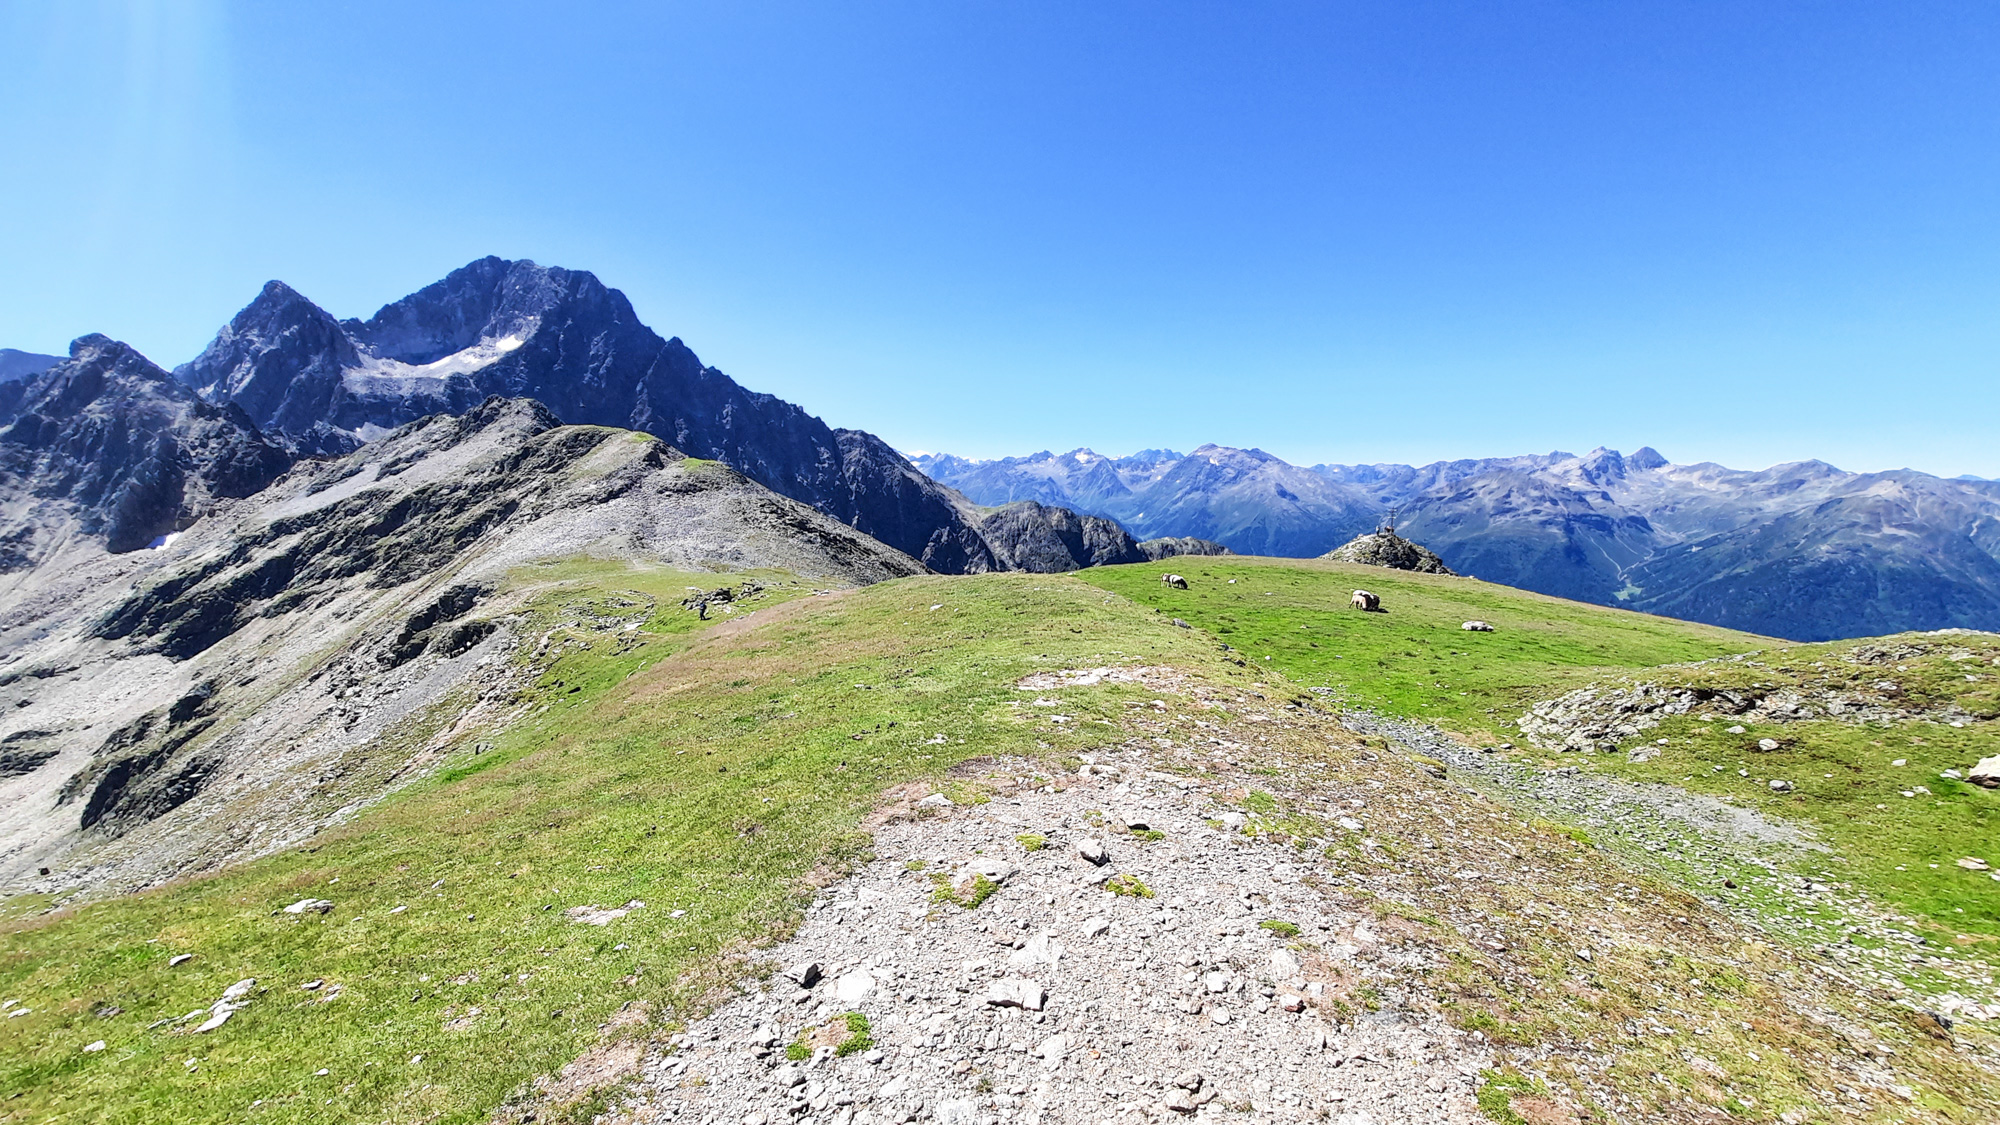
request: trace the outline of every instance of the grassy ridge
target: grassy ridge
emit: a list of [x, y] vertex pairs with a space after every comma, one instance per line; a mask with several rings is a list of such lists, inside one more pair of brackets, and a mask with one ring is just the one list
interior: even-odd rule
[[[1069, 727], [1038, 724], [1010, 708], [1016, 678], [1034, 669], [1130, 658], [1217, 671], [1214, 645], [1076, 581], [1058, 578], [911, 579], [771, 609], [703, 631], [673, 600], [693, 576], [568, 567], [534, 577], [544, 588], [521, 633], [562, 652], [530, 695], [539, 713], [500, 737], [494, 751], [466, 758], [301, 848], [187, 884], [9, 923], [0, 945], [0, 992], [34, 1012], [1, 1022], [0, 1118], [58, 1122], [471, 1121], [600, 1039], [600, 1025], [633, 1000], [666, 1014], [717, 983], [726, 952], [783, 928], [801, 902], [804, 876], [864, 847], [857, 823], [887, 786], [940, 774], [970, 756], [1087, 747], [1122, 693], [1111, 688], [1077, 704]], [[221, 1029], [203, 1036], [149, 1024], [211, 1005], [233, 981], [256, 977], [259, 992]], [[600, 929], [565, 919], [569, 906], [617, 907], [635, 899], [646, 905]], [[304, 896], [334, 901], [326, 916], [273, 913]], [[638, 630], [624, 628], [649, 603], [659, 606]]]
[[[1635, 762], [1626, 754], [1560, 754], [1559, 761], [1641, 780], [1667, 783], [1811, 826], [1842, 860], [1838, 870], [1879, 902], [1929, 922], [1935, 940], [1991, 958], [2000, 947], [2000, 883], [1955, 861], [1972, 856], [2000, 869], [2000, 794], [1939, 776], [2000, 750], [1992, 718], [2000, 713], [2000, 644], [1989, 638], [1964, 638], [1978, 660], [1954, 660], [1942, 652], [1876, 667], [1846, 665], [1842, 655], [1865, 641], [1805, 645], [1555, 599], [1485, 583], [1318, 561], [1219, 558], [1088, 570], [1081, 577], [1217, 634], [1257, 667], [1273, 668], [1302, 684], [1327, 687], [1354, 705], [1427, 721], [1483, 739], [1520, 740], [1512, 722], [1533, 703], [1593, 683], [1641, 682], [1709, 688], [1792, 685], [1851, 690], [1887, 677], [1899, 682], [1898, 698], [1917, 708], [1959, 707], [1981, 720], [1961, 728], [1930, 721], [1856, 726], [1830, 722], [1747, 724], [1676, 717], [1625, 742], [1624, 750], [1668, 739], [1651, 760]], [[1387, 614], [1365, 613], [1346, 607], [1355, 587], [1381, 594]], [[1173, 568], [1190, 579], [1186, 592], [1162, 586], [1158, 576]], [[1690, 662], [1749, 651], [1755, 659], [1686, 666]], [[1462, 632], [1468, 619], [1486, 619], [1495, 633]], [[1794, 783], [1791, 793], [1770, 790], [1774, 777]], [[1781, 744], [1774, 752], [1757, 748], [1767, 737]]]
[[[1462, 732], [1511, 737], [1513, 719], [1527, 703], [1580, 685], [1604, 673], [1741, 652], [1773, 643], [1750, 634], [1557, 599], [1471, 579], [1406, 573], [1359, 565], [1318, 561], [1213, 557], [1082, 571], [1082, 579], [1213, 633], [1256, 666], [1277, 669], [1300, 685], [1328, 688], [1351, 705], [1424, 720]], [[1358, 587], [1379, 594], [1385, 613], [1367, 613], [1348, 607], [1349, 596]], [[1172, 569], [1189, 579], [1187, 591], [1165, 587], [1158, 577]], [[1465, 632], [1460, 625], [1476, 618], [1496, 627], [1493, 633]]]

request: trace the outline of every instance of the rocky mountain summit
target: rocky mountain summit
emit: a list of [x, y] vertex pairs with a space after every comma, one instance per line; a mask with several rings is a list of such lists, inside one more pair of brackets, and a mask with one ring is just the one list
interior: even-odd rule
[[1648, 447], [1625, 457], [1614, 450], [1439, 462], [1419, 467], [1389, 464], [1292, 466], [1265, 452], [1204, 445], [1189, 455], [1153, 450], [1122, 459], [1083, 450], [977, 462], [940, 453], [917, 458], [917, 466], [983, 504], [1032, 499], [1118, 520], [1140, 535], [1200, 535], [1243, 553], [1314, 557], [1374, 528], [1389, 509], [1401, 509], [1401, 527], [1434, 550], [1451, 570], [1548, 594], [1806, 641], [1948, 627], [2000, 628], [2000, 486], [1979, 480], [1946, 480], [1911, 470], [1851, 474], [1820, 462], [1799, 462], [1750, 473], [1712, 464], [1676, 465]]
[[626, 296], [589, 273], [491, 257], [481, 259], [363, 319], [339, 320], [281, 282], [273, 281], [176, 375], [210, 401], [236, 404], [254, 421], [306, 452], [341, 452], [427, 414], [461, 414], [490, 395], [536, 398], [566, 423], [616, 426], [652, 434], [693, 457], [722, 461], [774, 491], [804, 502], [944, 573], [974, 573], [1007, 568], [1004, 556], [980, 535], [981, 514], [965, 498], [923, 474], [881, 440], [864, 431], [832, 428], [792, 403], [747, 389], [699, 359], [679, 338], [663, 339], [639, 320]]

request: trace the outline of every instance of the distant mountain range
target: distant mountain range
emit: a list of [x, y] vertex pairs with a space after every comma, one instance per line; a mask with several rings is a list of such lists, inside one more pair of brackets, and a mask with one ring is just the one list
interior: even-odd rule
[[1749, 473], [1711, 464], [1675, 465], [1648, 447], [1627, 456], [1608, 450], [1408, 465], [1293, 465], [1262, 451], [1207, 445], [1187, 455], [1156, 449], [1114, 459], [1086, 449], [983, 461], [932, 453], [914, 459], [918, 468], [981, 504], [1031, 500], [1118, 520], [1139, 536], [1191, 535], [1217, 541], [1240, 553], [1303, 557], [1321, 554], [1376, 526], [1392, 508], [1400, 510], [1400, 530], [1439, 553], [1458, 572], [1551, 594], [1805, 641], [1954, 626], [2000, 630], [2000, 482], [1946, 479], [1906, 470], [1861, 475], [1812, 460]]

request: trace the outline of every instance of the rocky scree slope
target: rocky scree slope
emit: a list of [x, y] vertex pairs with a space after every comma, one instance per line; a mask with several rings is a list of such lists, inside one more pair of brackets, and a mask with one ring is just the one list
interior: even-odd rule
[[293, 458], [283, 447], [267, 439], [239, 408], [209, 404], [125, 344], [94, 334], [74, 341], [70, 357], [23, 380], [18, 404], [0, 423], [0, 572], [24, 570], [57, 548], [72, 531], [100, 538], [112, 552], [132, 551], [185, 528], [221, 502], [254, 494], [289, 467]]
[[1119, 520], [1140, 535], [1200, 535], [1247, 554], [1313, 557], [1374, 528], [1387, 508], [1402, 508], [1401, 527], [1459, 573], [1576, 600], [1615, 605], [1795, 640], [1821, 640], [1950, 627], [2000, 628], [2000, 486], [1980, 480], [1947, 480], [1907, 470], [1862, 475], [1807, 461], [1749, 473], [1711, 464], [1675, 465], [1649, 447], [1625, 457], [1611, 450], [1403, 465], [1290, 465], [1264, 452], [1206, 445], [1188, 455], [1156, 450], [1113, 459], [1086, 450], [977, 462], [942, 454], [918, 458], [918, 467], [983, 504], [1033, 499]]
[[691, 456], [721, 461], [780, 494], [802, 501], [945, 573], [979, 573], [1007, 566], [979, 531], [980, 514], [960, 495], [917, 471], [883, 441], [863, 431], [833, 429], [790, 402], [744, 389], [718, 369], [705, 365], [679, 338], [663, 339], [639, 321], [627, 298], [589, 273], [487, 257], [453, 272], [445, 279], [384, 307], [367, 320], [339, 320], [276, 280], [225, 326], [204, 352], [175, 373], [211, 401], [237, 403], [256, 422], [306, 450], [345, 449], [426, 414], [464, 412], [490, 395], [537, 398], [565, 422], [623, 427], [652, 434]]
[[[523, 593], [509, 576], [532, 563], [588, 558], [693, 572], [773, 567], [839, 586], [923, 572], [913, 559], [713, 462], [690, 461], [655, 437], [602, 427], [564, 426], [536, 402], [494, 398], [461, 416], [435, 416], [402, 428], [337, 461], [309, 461], [225, 515], [204, 520], [121, 572], [86, 566], [26, 575], [44, 594], [0, 619], [0, 744], [9, 755], [0, 790], [0, 880], [35, 890], [129, 889], [280, 847], [418, 775], [469, 730], [508, 718], [522, 676], [533, 677], [533, 638], [517, 635]], [[634, 629], [661, 607], [637, 592], [610, 614]]]

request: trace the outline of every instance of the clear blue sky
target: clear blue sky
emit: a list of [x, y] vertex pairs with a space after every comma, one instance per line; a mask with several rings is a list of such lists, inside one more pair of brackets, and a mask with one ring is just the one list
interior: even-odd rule
[[739, 379], [899, 445], [985, 456], [1087, 444], [1106, 452], [1213, 442], [1262, 447], [1296, 462], [1412, 460], [1610, 446], [1749, 467], [1816, 456], [1846, 467], [2000, 475], [2000, 14], [1992, 4], [919, 2], [906, 4], [0, 3], [0, 345], [54, 352], [87, 330], [127, 339], [165, 365], [185, 361], [269, 278], [283, 278], [339, 316], [361, 315], [488, 252], [592, 270], [629, 294], [644, 319]]

